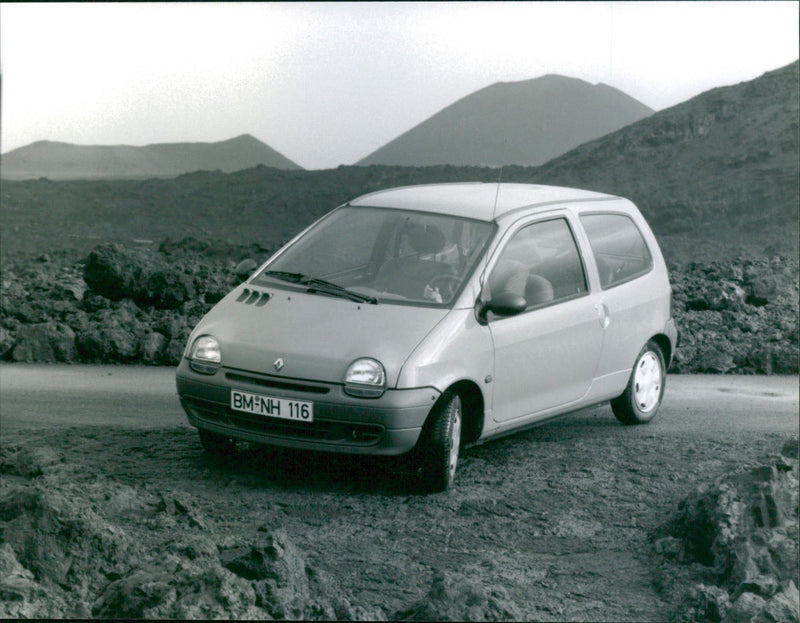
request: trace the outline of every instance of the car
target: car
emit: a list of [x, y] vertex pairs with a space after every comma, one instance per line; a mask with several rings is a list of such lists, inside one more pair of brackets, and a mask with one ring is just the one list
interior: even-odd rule
[[175, 377], [180, 401], [205, 450], [217, 454], [232, 452], [239, 441], [317, 451], [407, 458], [425, 492], [444, 491], [452, 485], [461, 449], [607, 400], [621, 424], [644, 424], [655, 418], [663, 399], [667, 370], [678, 344], [667, 269], [655, 237], [639, 210], [628, 199], [592, 191], [544, 185], [476, 182], [434, 184], [394, 188], [363, 195], [336, 208], [298, 234], [212, 308], [192, 331]]

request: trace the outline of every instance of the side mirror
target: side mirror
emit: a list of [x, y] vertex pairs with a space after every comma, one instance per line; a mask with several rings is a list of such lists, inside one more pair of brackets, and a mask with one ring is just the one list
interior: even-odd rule
[[527, 302], [525, 298], [518, 294], [510, 292], [502, 292], [492, 298], [489, 304], [488, 309], [498, 316], [512, 316], [523, 312], [527, 307]]
[[257, 268], [257, 263], [252, 259], [249, 258], [242, 261], [236, 266], [235, 271], [236, 276], [242, 281], [246, 280], [253, 272]]
[[520, 295], [510, 292], [502, 292], [489, 301], [479, 300], [476, 305], [476, 315], [479, 323], [485, 325], [487, 322], [487, 313], [490, 311], [498, 316], [512, 316], [521, 313], [527, 309], [527, 302], [525, 298]]

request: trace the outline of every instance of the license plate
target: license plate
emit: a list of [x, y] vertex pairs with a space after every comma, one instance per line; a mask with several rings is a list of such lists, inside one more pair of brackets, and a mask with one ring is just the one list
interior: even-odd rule
[[231, 408], [235, 410], [253, 414], [309, 423], [313, 421], [313, 402], [282, 398], [231, 390]]

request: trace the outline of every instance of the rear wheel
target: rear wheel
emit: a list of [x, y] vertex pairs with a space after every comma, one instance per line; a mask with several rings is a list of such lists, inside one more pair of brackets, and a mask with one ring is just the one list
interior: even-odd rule
[[461, 401], [459, 395], [449, 391], [444, 393], [434, 407], [423, 430], [417, 451], [417, 464], [419, 468], [422, 488], [427, 492], [439, 492], [448, 489], [452, 484], [457, 466], [460, 447], [462, 423]]
[[234, 454], [236, 450], [236, 443], [232, 438], [202, 429], [198, 429], [198, 432], [201, 444], [208, 453], [215, 456], [224, 456]]
[[639, 354], [634, 365], [628, 384], [623, 394], [611, 401], [611, 407], [617, 419], [622, 423], [628, 425], [649, 423], [656, 415], [662, 402], [666, 377], [666, 368], [662, 351], [656, 342], [651, 340], [647, 343]]

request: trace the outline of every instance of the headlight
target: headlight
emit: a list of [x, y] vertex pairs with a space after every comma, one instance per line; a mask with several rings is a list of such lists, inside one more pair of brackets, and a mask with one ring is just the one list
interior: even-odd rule
[[351, 395], [361, 397], [378, 397], [382, 395], [385, 390], [386, 380], [386, 375], [383, 365], [375, 359], [367, 358], [362, 358], [353, 362], [348, 369], [345, 378], [345, 392]]
[[218, 342], [213, 336], [205, 335], [196, 339], [190, 351], [190, 367], [197, 372], [205, 374], [215, 374], [221, 364], [221, 350]]

